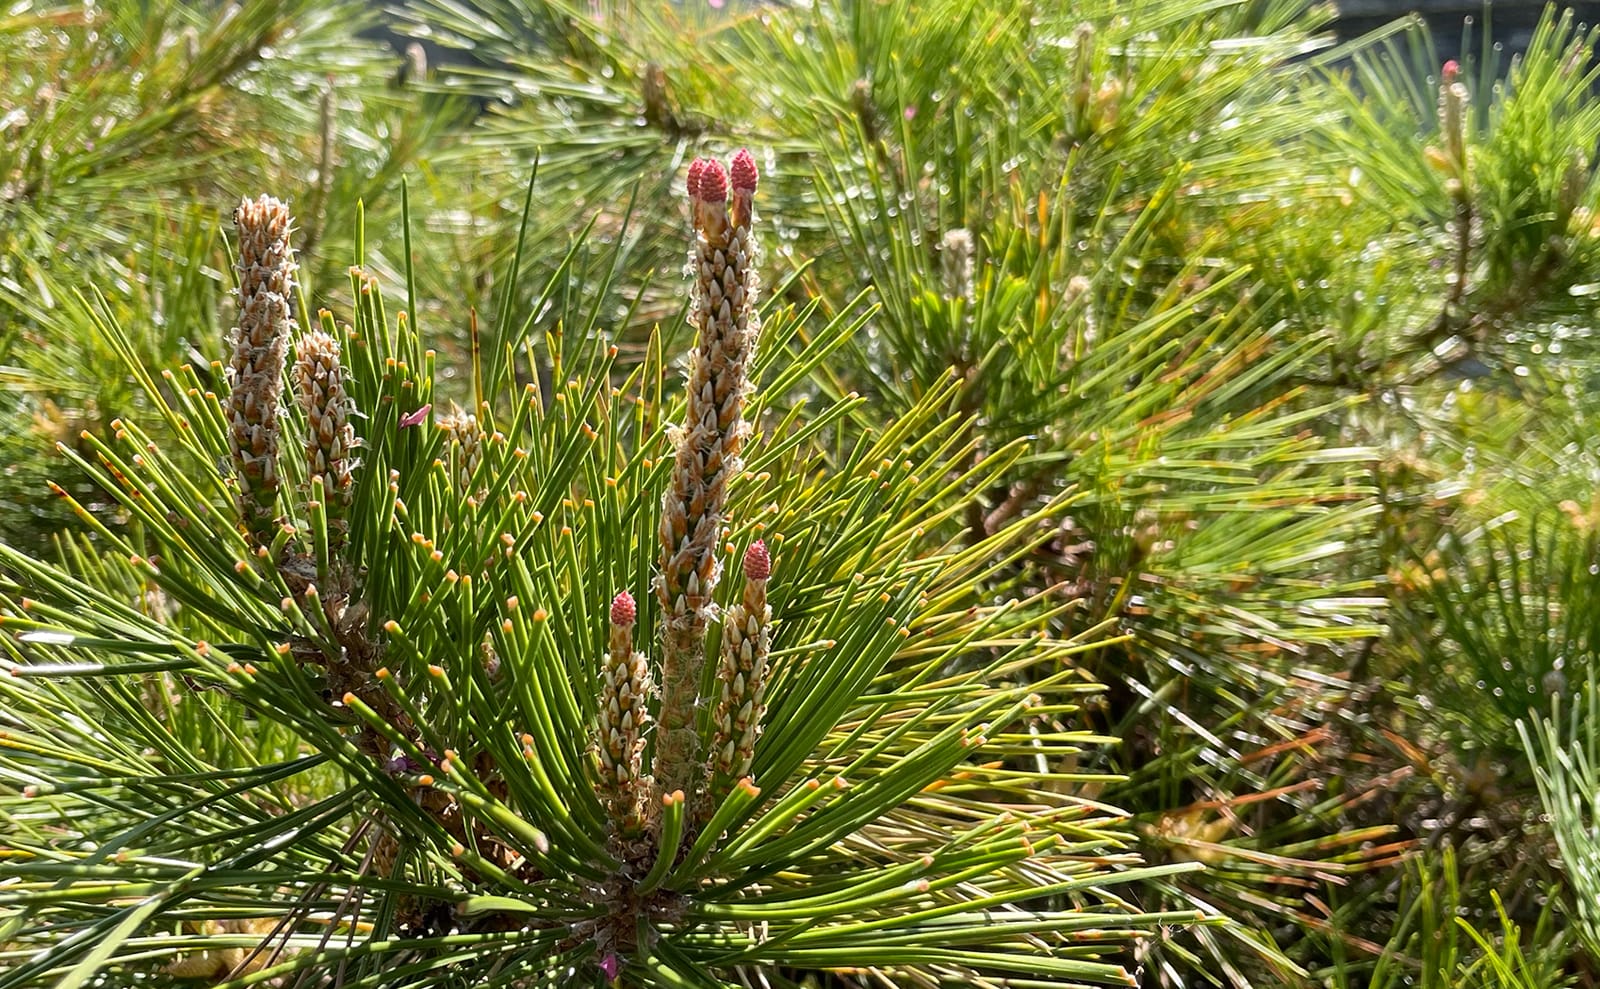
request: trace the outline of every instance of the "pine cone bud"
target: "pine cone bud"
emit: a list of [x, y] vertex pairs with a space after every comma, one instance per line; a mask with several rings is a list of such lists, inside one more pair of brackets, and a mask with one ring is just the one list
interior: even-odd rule
[[764, 581], [769, 578], [771, 571], [771, 559], [770, 554], [763, 540], [757, 539], [747, 550], [743, 559], [743, 568], [747, 580], [756, 581]]
[[729, 227], [727, 221], [727, 175], [721, 164], [712, 159], [698, 159], [691, 165], [687, 185], [690, 197], [693, 226], [713, 249], [724, 249], [728, 243]]
[[758, 174], [753, 157], [747, 149], [742, 149], [736, 153], [731, 163], [730, 172], [732, 186], [735, 190], [753, 194], [757, 190]]
[[631, 594], [625, 590], [618, 593], [613, 599], [610, 610], [610, 620], [613, 625], [622, 626], [631, 626], [635, 623], [637, 614], [636, 603]]
[[730, 170], [733, 193], [730, 205], [730, 218], [735, 229], [747, 237], [753, 214], [753, 199], [758, 181], [758, 175], [754, 160], [748, 150], [742, 148], [733, 159]]
[[699, 189], [700, 183], [700, 176], [705, 168], [706, 160], [697, 158], [690, 164], [686, 181], [687, 194], [692, 204], [700, 199]]
[[702, 166], [697, 187], [697, 197], [701, 202], [716, 203], [725, 202], [727, 198], [728, 176], [723, 166], [714, 159], [700, 159]]

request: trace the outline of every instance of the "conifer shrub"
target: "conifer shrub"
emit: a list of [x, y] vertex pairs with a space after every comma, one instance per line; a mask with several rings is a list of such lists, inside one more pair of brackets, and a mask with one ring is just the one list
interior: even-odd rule
[[1014, 520], [975, 540], [961, 526], [968, 475], [1008, 470], [1023, 444], [975, 452], [952, 378], [880, 430], [846, 430], [862, 400], [785, 401], [860, 324], [761, 304], [753, 157], [689, 167], [691, 351], [681, 390], [657, 340], [644, 364], [625, 370], [599, 335], [563, 332], [586, 321], [558, 285], [545, 290], [546, 346], [472, 352], [471, 392], [448, 406], [413, 303], [395, 314], [357, 252], [348, 318], [308, 313], [297, 289], [291, 212], [269, 195], [237, 208], [237, 320], [209, 390], [196, 367], [149, 368], [102, 310], [99, 317], [154, 411], [150, 425], [128, 416], [69, 456], [120, 508], [110, 523], [70, 499], [95, 538], [61, 540], [53, 562], [1, 546], [5, 673], [0, 679], [0, 810], [9, 825], [0, 866], [0, 987], [139, 985], [200, 978], [215, 986], [795, 986], [823, 971], [837, 985], [1131, 985], [1128, 946], [1161, 926], [1199, 921], [1196, 910], [1141, 910], [1137, 882], [1197, 869], [1197, 862], [1142, 866], [1120, 813], [1091, 799], [1099, 779], [1072, 768], [1098, 737], [1075, 722], [1088, 682], [1076, 664], [1102, 630], [1056, 639], [1052, 620], [1075, 605], [1021, 563], [1052, 533], [1041, 519]]

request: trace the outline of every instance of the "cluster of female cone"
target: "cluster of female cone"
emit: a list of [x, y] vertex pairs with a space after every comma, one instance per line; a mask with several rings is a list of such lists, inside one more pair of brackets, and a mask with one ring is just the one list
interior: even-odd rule
[[[690, 167], [687, 184], [695, 236], [689, 264], [694, 275], [690, 316], [698, 337], [689, 373], [687, 414], [670, 434], [676, 451], [669, 489], [664, 493], [659, 531], [659, 573], [654, 587], [661, 620], [659, 686], [648, 658], [633, 647], [638, 604], [626, 590], [616, 595], [611, 607], [609, 649], [602, 676], [597, 731], [600, 788], [624, 862], [673, 856], [680, 833], [662, 827], [663, 810], [687, 801], [689, 821], [702, 826], [715, 806], [750, 773], [764, 708], [771, 620], [766, 591], [773, 563], [766, 545], [758, 539], [744, 552], [742, 596], [722, 616], [716, 697], [700, 696], [708, 632], [715, 613], [714, 594], [720, 578], [719, 547], [724, 544], [728, 487], [742, 469], [741, 452], [749, 428], [743, 417], [759, 326], [755, 305], [758, 281], [751, 227], [758, 170], [748, 151], [740, 151], [726, 170], [715, 160], [699, 159]], [[697, 711], [714, 703], [710, 740], [703, 750], [696, 722]], [[660, 691], [654, 719], [649, 705]]]

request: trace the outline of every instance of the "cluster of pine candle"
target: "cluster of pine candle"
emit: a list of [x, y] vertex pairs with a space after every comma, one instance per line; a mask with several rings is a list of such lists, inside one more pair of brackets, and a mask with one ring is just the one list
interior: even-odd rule
[[[641, 899], [639, 891], [650, 870], [671, 866], [685, 841], [707, 827], [734, 788], [756, 792], [749, 774], [761, 723], [772, 617], [766, 598], [773, 558], [763, 541], [755, 539], [743, 556], [744, 594], [722, 617], [716, 696], [700, 695], [713, 622], [730, 483], [742, 470], [741, 452], [749, 430], [744, 414], [758, 335], [756, 250], [751, 231], [758, 176], [753, 157], [741, 149], [729, 166], [701, 158], [690, 167], [687, 184], [695, 233], [691, 317], [698, 338], [689, 369], [686, 417], [670, 434], [675, 450], [669, 488], [662, 497], [658, 575], [653, 589], [661, 607], [662, 633], [643, 650], [635, 640], [637, 605], [631, 590], [620, 590], [612, 601], [593, 747], [596, 784], [611, 818], [607, 849], [621, 865], [616, 876], [596, 886], [597, 896], [618, 900], [610, 923], [596, 928], [604, 968], [614, 976], [621, 952], [634, 949], [636, 912], [670, 909], [669, 896]], [[242, 524], [258, 551], [331, 632], [338, 654], [308, 650], [296, 657], [323, 666], [343, 705], [370, 711], [384, 724], [361, 731], [361, 748], [402, 775], [415, 769], [405, 750], [431, 751], [414, 715], [382, 683], [391, 677], [361, 610], [351, 605], [359, 568], [341, 558], [358, 450], [338, 340], [320, 328], [300, 335], [290, 376], [305, 420], [306, 507], [326, 528], [322, 547], [301, 545], [300, 535], [280, 511], [284, 365], [295, 330], [291, 304], [295, 283], [291, 214], [283, 201], [264, 196], [243, 202], [234, 213], [239, 243], [239, 322], [231, 336], [227, 415]], [[453, 478], [474, 502], [485, 495], [477, 475], [486, 438], [476, 416], [457, 407], [434, 424], [449, 436], [455, 464]], [[432, 776], [416, 777], [416, 799], [452, 833], [467, 839], [461, 807], [431, 789]], [[704, 746], [695, 720], [701, 707], [714, 707], [711, 737]], [[493, 779], [493, 760], [479, 759], [473, 771]], [[393, 858], [393, 840], [386, 841], [381, 859]], [[492, 845], [490, 834], [480, 833], [476, 845]], [[647, 655], [659, 641], [658, 667]], [[659, 719], [650, 714], [659, 692]]]
[[[61, 840], [107, 853], [140, 842], [139, 880], [162, 891], [107, 916], [98, 871], [70, 871], [66, 894], [43, 888], [13, 985], [50, 985], [68, 966], [218, 979], [232, 989], [263, 983], [437, 988], [447, 965], [469, 966], [473, 983], [511, 987], [793, 985], [786, 972], [835, 972], [945, 986], [1015, 972], [1069, 985], [1128, 981], [1112, 954], [1157, 925], [1195, 921], [1194, 911], [1144, 912], [1107, 887], [1195, 869], [1193, 862], [1143, 867], [1113, 811], [1073, 793], [1077, 754], [1097, 738], [1072, 722], [1087, 684], [1071, 660], [1094, 640], [1052, 638], [1051, 618], [1070, 606], [1018, 565], [1052, 533], [1036, 519], [1016, 519], [976, 539], [955, 537], [964, 474], [1005, 470], [1025, 453], [1020, 443], [978, 453], [953, 407], [960, 381], [953, 375], [883, 429], [847, 430], [864, 405], [850, 394], [816, 415], [753, 393], [758, 337], [754, 159], [742, 151], [728, 165], [700, 159], [689, 169], [691, 349], [681, 402], [667, 396], [665, 356], [622, 371], [599, 333], [543, 335], [553, 388], [543, 393], [530, 334], [509, 335], [485, 368], [473, 350], [473, 404], [437, 406], [433, 354], [407, 311], [392, 318], [358, 248], [350, 325], [320, 309], [312, 326], [297, 287], [289, 209], [269, 196], [237, 208], [239, 320], [210, 379], [188, 366], [152, 375], [130, 347], [123, 357], [168, 428], [162, 442], [131, 419], [74, 459], [138, 526], [110, 523], [73, 501], [115, 561], [52, 566], [0, 545], [15, 594], [0, 601], [17, 708], [48, 713], [92, 698], [113, 713], [70, 722], [86, 751], [138, 737], [140, 766], [48, 797], [94, 802], [74, 839], [19, 837], [44, 860]], [[770, 393], [789, 396], [861, 323], [841, 315], [813, 335], [802, 314], [771, 306], [763, 356]], [[129, 778], [158, 795], [159, 834], [121, 798]], [[945, 242], [958, 284], [970, 280], [970, 237]], [[220, 722], [259, 749], [194, 744]], [[30, 751], [55, 752], [60, 724], [30, 734]], [[193, 737], [160, 729], [147, 704], [193, 727]], [[133, 935], [146, 922], [168, 928], [153, 949]]]

